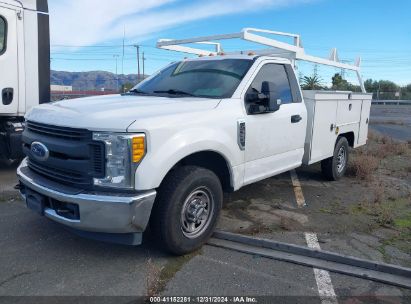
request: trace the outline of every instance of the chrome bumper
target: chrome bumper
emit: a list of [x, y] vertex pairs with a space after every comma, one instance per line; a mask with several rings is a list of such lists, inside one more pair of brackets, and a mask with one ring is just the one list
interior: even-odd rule
[[23, 188], [20, 192], [25, 200], [24, 187], [28, 189], [44, 196], [48, 199], [52, 199], [64, 203], [76, 204], [79, 208], [79, 219], [74, 220], [61, 216], [53, 209], [46, 207], [44, 210], [44, 214], [47, 218], [72, 228], [92, 232], [97, 232], [117, 234], [124, 233], [139, 233], [144, 232], [148, 223], [156, 195], [155, 190], [129, 195], [122, 193], [90, 193], [68, 194], [50, 189], [46, 185], [37, 183], [34, 177], [26, 175], [27, 169], [27, 161], [25, 159], [16, 171]]

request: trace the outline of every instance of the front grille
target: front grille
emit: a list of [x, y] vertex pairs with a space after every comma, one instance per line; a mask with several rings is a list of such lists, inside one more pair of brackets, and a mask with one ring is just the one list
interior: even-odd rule
[[78, 141], [91, 139], [91, 134], [88, 130], [80, 129], [73, 129], [73, 128], [53, 126], [39, 123], [30, 121], [28, 121], [26, 126], [29, 131], [38, 134], [46, 136], [61, 138], [69, 140], [73, 140]]
[[[105, 145], [101, 142], [92, 141], [92, 132], [87, 130], [53, 126], [34, 122], [28, 121], [23, 136], [23, 149], [28, 158], [28, 166], [33, 172], [56, 182], [83, 189], [92, 189], [94, 178], [103, 178], [105, 175]], [[39, 161], [30, 150], [31, 143], [36, 141], [40, 142], [48, 148], [49, 152], [49, 158], [44, 161]]]
[[102, 144], [95, 144], [91, 146], [92, 148], [92, 161], [94, 172], [98, 177], [102, 177], [104, 176], [105, 166], [105, 153], [104, 148]]
[[51, 179], [58, 182], [62, 182], [66, 184], [77, 185], [81, 186], [90, 185], [91, 179], [85, 176], [80, 173], [75, 172], [71, 172], [67, 170], [61, 170], [54, 168], [49, 167], [43, 164], [38, 163], [29, 158], [28, 167], [36, 173]]

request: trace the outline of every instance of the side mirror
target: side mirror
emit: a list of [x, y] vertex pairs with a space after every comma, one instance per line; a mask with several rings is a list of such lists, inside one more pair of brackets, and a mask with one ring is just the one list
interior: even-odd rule
[[261, 89], [261, 93], [255, 89], [251, 92], [247, 93], [245, 98], [248, 105], [248, 114], [260, 114], [269, 113], [273, 112], [278, 111], [281, 105], [281, 100], [277, 98], [278, 94], [276, 91], [274, 82], [263, 81]]
[[267, 110], [269, 112], [273, 112], [278, 111], [281, 105], [281, 100], [276, 97], [279, 96], [279, 95], [276, 89], [276, 85], [272, 82], [264, 81], [262, 84], [262, 93], [268, 97]]
[[257, 92], [250, 92], [246, 94], [246, 98], [245, 98], [247, 103], [255, 103], [260, 101], [259, 97], [259, 93]]

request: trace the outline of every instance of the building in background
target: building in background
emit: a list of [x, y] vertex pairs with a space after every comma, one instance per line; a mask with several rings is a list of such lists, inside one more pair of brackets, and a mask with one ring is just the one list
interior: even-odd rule
[[50, 86], [52, 93], [53, 91], [56, 92], [71, 92], [73, 91], [73, 87], [72, 86], [56, 85], [52, 85]]

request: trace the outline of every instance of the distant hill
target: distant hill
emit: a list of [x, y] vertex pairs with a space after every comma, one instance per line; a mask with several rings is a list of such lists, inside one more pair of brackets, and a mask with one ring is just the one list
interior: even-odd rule
[[[117, 85], [116, 75], [112, 73], [105, 71], [74, 72], [59, 71], [55, 71], [51, 70], [51, 85], [62, 85], [73, 86], [73, 90], [100, 90], [103, 88], [107, 90], [115, 90]], [[124, 84], [130, 83], [135, 85], [137, 82], [137, 74], [131, 74], [129, 75], [119, 75], [119, 87]]]

